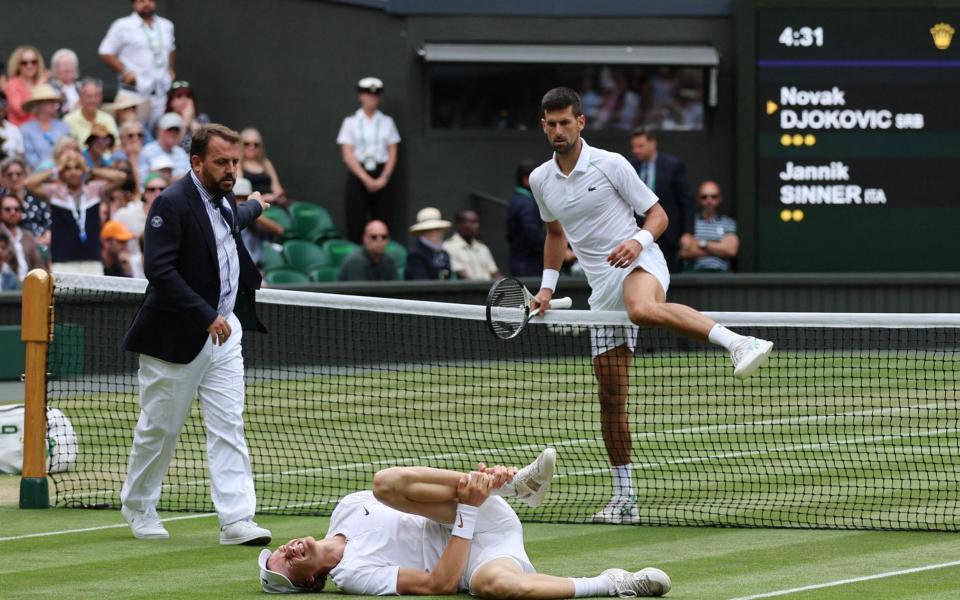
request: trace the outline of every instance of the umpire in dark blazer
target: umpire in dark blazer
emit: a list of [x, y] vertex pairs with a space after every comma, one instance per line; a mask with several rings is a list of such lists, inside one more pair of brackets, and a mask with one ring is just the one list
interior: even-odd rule
[[656, 135], [648, 129], [636, 129], [631, 134], [631, 148], [632, 156], [629, 160], [644, 183], [654, 191], [668, 216], [669, 221], [667, 229], [657, 240], [666, 260], [670, 272], [675, 273], [683, 270], [683, 264], [679, 254], [681, 247], [681, 238], [685, 235], [694, 233], [694, 221], [697, 211], [688, 187], [686, 168], [680, 159], [671, 155], [658, 152]]
[[191, 146], [191, 170], [157, 197], [149, 212], [145, 229], [144, 270], [149, 282], [144, 299], [126, 335], [123, 348], [140, 354], [139, 378], [141, 411], [135, 431], [126, 480], [121, 491], [122, 512], [136, 538], [169, 538], [156, 512], [162, 483], [195, 395], [199, 396], [206, 429], [212, 501], [220, 518], [220, 544], [267, 545], [272, 535], [253, 522], [256, 500], [243, 420], [244, 391], [241, 341], [243, 329], [265, 331], [255, 314], [255, 292], [262, 280], [242, 241], [240, 232], [260, 215], [267, 204], [255, 193], [239, 207], [232, 193], [241, 154], [239, 134], [223, 125], [209, 124], [194, 133]]

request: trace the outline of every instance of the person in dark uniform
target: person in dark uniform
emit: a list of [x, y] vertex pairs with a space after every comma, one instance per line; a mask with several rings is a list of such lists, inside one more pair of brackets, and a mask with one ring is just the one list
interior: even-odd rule
[[629, 159], [643, 182], [654, 192], [667, 215], [669, 222], [666, 230], [657, 240], [666, 260], [669, 272], [674, 273], [683, 271], [683, 263], [679, 256], [683, 235], [693, 235], [696, 210], [688, 187], [686, 168], [682, 161], [675, 156], [658, 152], [656, 135], [648, 129], [637, 129], [631, 133], [631, 146], [632, 158]]
[[380, 98], [383, 91], [383, 82], [375, 77], [365, 77], [358, 82], [357, 88], [361, 108], [344, 119], [336, 141], [341, 147], [342, 158], [348, 169], [346, 188], [346, 231], [348, 239], [360, 244], [365, 224], [374, 219], [383, 221], [390, 227], [395, 229], [391, 218], [393, 197], [390, 181], [396, 167], [400, 137], [393, 119], [379, 111]]
[[256, 193], [239, 207], [232, 192], [241, 154], [239, 134], [223, 125], [212, 124], [199, 127], [191, 143], [191, 171], [164, 191], [151, 205], [145, 228], [144, 271], [149, 282], [144, 299], [124, 339], [124, 349], [139, 353], [140, 415], [135, 431], [126, 480], [121, 491], [122, 513], [136, 538], [153, 539], [170, 537], [156, 513], [163, 480], [194, 397], [199, 395], [206, 428], [212, 499], [220, 520], [220, 544], [266, 545], [271, 539], [271, 532], [253, 523], [256, 501], [250, 461], [244, 435], [244, 366], [241, 350], [242, 328], [267, 331], [256, 317], [254, 299], [262, 279], [243, 244], [240, 231], [255, 221], [268, 204]]

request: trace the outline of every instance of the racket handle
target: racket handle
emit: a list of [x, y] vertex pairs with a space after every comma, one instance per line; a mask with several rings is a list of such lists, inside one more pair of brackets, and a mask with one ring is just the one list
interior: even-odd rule
[[552, 299], [550, 302], [550, 309], [568, 309], [572, 307], [572, 299], [569, 297], [562, 297], [564, 298]]

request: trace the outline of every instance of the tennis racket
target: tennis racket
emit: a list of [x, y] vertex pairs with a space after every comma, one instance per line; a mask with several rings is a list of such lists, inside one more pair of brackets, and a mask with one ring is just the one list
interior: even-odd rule
[[[496, 337], [505, 340], [514, 338], [525, 328], [529, 320], [541, 312], [540, 310], [532, 311], [530, 307], [533, 296], [517, 278], [508, 277], [500, 279], [494, 283], [488, 294], [486, 305], [486, 316], [489, 329]], [[569, 308], [573, 305], [570, 297], [551, 299], [550, 308], [559, 309]]]

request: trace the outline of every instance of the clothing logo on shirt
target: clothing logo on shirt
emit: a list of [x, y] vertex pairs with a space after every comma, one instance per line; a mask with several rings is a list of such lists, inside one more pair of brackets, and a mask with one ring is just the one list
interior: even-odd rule
[[588, 187], [587, 191], [590, 192], [597, 190], [597, 187], [595, 186], [593, 187]]
[[370, 513], [366, 506], [362, 506], [362, 507], [364, 511], [365, 516], [369, 515]]
[[158, 215], [151, 218], [151, 226], [155, 228], [160, 228], [163, 224], [163, 220], [161, 216]]

